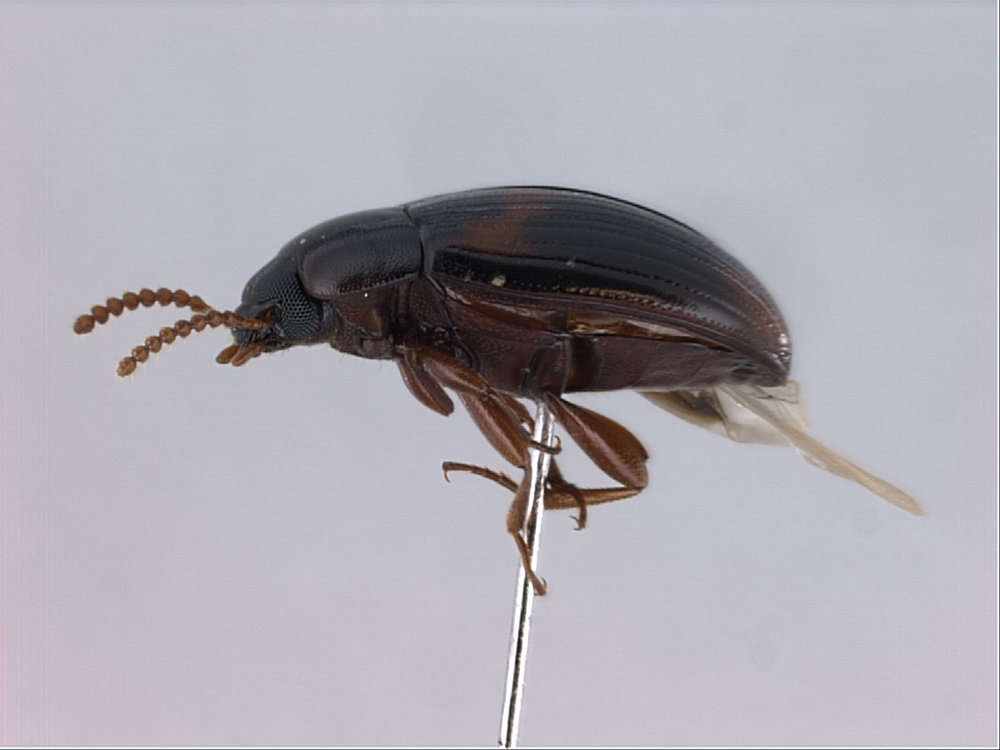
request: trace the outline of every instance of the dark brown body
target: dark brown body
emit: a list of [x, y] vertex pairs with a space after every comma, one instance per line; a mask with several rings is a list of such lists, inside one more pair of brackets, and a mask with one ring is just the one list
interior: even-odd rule
[[[690, 227], [649, 209], [606, 196], [562, 188], [516, 187], [469, 191], [341, 217], [321, 224], [292, 239], [248, 284], [236, 314], [264, 322], [265, 330], [236, 332], [237, 343], [226, 356], [245, 357], [294, 345], [327, 342], [337, 349], [363, 357], [395, 360], [410, 392], [427, 407], [446, 416], [454, 407], [445, 389], [455, 391], [482, 432], [503, 457], [519, 468], [527, 467], [531, 420], [516, 396], [544, 402], [573, 439], [620, 487], [583, 490], [564, 480], [553, 460], [545, 502], [549, 507], [578, 509], [583, 524], [588, 505], [637, 495], [648, 483], [645, 449], [633, 435], [612, 420], [563, 399], [564, 393], [635, 388], [655, 392], [688, 392], [723, 384], [781, 385], [786, 381], [791, 354], [785, 323], [771, 297], [743, 265]], [[544, 587], [531, 570], [521, 532], [527, 495], [527, 472], [520, 484], [482, 467], [448, 463], [445, 468], [463, 468], [495, 480], [515, 491], [507, 524], [538, 591]], [[679, 409], [712, 408], [686, 402]]]
[[446, 463], [445, 470], [467, 470], [492, 479], [515, 492], [506, 522], [537, 591], [545, 589], [531, 568], [522, 532], [528, 495], [532, 419], [517, 397], [527, 397], [546, 405], [566, 432], [618, 486], [583, 490], [565, 479], [552, 459], [545, 494], [545, 507], [578, 509], [581, 528], [589, 505], [632, 497], [647, 485], [646, 450], [628, 430], [606, 417], [562, 398], [568, 392], [637, 389], [661, 394], [666, 408], [695, 421], [722, 417], [700, 391], [725, 384], [780, 385], [786, 381], [791, 353], [785, 323], [770, 296], [744, 266], [693, 229], [655, 211], [602, 195], [560, 188], [516, 187], [469, 191], [335, 218], [297, 235], [247, 283], [235, 313], [215, 311], [180, 290], [144, 291], [77, 321], [81, 333], [134, 304], [198, 304], [204, 312], [149, 339], [118, 367], [124, 376], [175, 335], [223, 324], [232, 326], [235, 343], [220, 353], [217, 362], [241, 365], [258, 355], [294, 346], [323, 343], [364, 358], [395, 360], [409, 392], [429, 409], [446, 416], [455, 408], [447, 390], [457, 395], [480, 430], [502, 457], [525, 472], [520, 483], [484, 467]]
[[410, 393], [429, 409], [446, 416], [455, 408], [447, 390], [457, 395], [484, 436], [505, 460], [525, 471], [520, 482], [484, 467], [446, 462], [444, 470], [466, 470], [496, 481], [514, 492], [506, 523], [537, 592], [545, 586], [533, 571], [523, 535], [529, 488], [529, 450], [557, 451], [532, 442], [532, 418], [517, 396], [544, 404], [566, 432], [618, 486], [582, 489], [564, 479], [553, 458], [545, 487], [545, 507], [578, 510], [579, 527], [585, 524], [588, 506], [633, 497], [648, 485], [645, 448], [624, 426], [564, 398], [566, 392], [641, 389], [651, 401], [686, 420], [738, 440], [792, 443], [811, 463], [856, 481], [909, 512], [923, 512], [910, 496], [826, 448], [805, 431], [794, 388], [769, 388], [786, 384], [791, 358], [790, 339], [777, 305], [745, 266], [690, 227], [647, 208], [606, 196], [564, 188], [512, 187], [469, 191], [344, 216], [324, 222], [296, 236], [246, 284], [236, 312], [220, 312], [182, 290], [148, 289], [110, 299], [78, 319], [74, 327], [81, 334], [124, 310], [158, 303], [192, 307], [200, 313], [149, 338], [119, 364], [119, 375], [127, 375], [163, 345], [196, 330], [223, 325], [232, 327], [235, 343], [217, 356], [219, 363], [240, 366], [256, 356], [297, 345], [326, 344], [359, 357], [394, 360]]

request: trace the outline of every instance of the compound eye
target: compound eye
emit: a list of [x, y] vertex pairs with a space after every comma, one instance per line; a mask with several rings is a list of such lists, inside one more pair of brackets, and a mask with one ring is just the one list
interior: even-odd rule
[[243, 292], [243, 301], [239, 309], [241, 314], [272, 324], [274, 333], [286, 343], [308, 342], [319, 331], [321, 319], [320, 304], [308, 296], [299, 280], [296, 264], [293, 259], [280, 256], [263, 268], [248, 281]]
[[272, 311], [275, 327], [281, 330], [284, 339], [294, 342], [307, 340], [317, 333], [320, 323], [320, 315], [317, 304], [307, 297], [299, 282], [296, 274], [292, 274], [280, 288], [276, 304]]

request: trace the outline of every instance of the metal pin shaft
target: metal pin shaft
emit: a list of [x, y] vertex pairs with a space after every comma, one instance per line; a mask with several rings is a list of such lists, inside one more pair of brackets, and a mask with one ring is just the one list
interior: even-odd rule
[[[512, 628], [505, 687], [505, 694], [499, 742], [500, 747], [509, 748], [516, 747], [524, 686], [528, 644], [534, 596], [534, 589], [522, 565], [519, 565], [512, 620]], [[524, 531], [526, 543], [530, 551], [531, 566], [537, 573], [543, 511], [544, 487], [551, 459], [550, 455], [533, 448], [530, 453], [530, 469], [531, 487]], [[533, 438], [536, 442], [549, 446], [554, 446], [554, 417], [542, 403], [538, 402], [536, 410]]]

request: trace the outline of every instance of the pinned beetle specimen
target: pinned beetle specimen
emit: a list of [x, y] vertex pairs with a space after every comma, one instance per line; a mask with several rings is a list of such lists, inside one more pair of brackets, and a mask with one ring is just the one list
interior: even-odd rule
[[[506, 461], [523, 470], [528, 466], [531, 419], [518, 397], [544, 402], [575, 443], [618, 485], [605, 488], [579, 488], [564, 478], [553, 460], [546, 487], [545, 508], [578, 510], [578, 527], [585, 525], [587, 506], [633, 497], [647, 487], [646, 450], [627, 429], [602, 415], [564, 399], [565, 393], [630, 389], [688, 421], [738, 441], [792, 445], [812, 464], [859, 483], [904, 511], [923, 513], [916, 501], [901, 490], [863, 470], [815, 440], [806, 430], [796, 384], [788, 379], [792, 348], [785, 322], [770, 295], [747, 268], [692, 228], [650, 209], [602, 195], [560, 188], [514, 187], [470, 191], [426, 199], [398, 207], [361, 212], [326, 221], [295, 237], [246, 284], [236, 312], [220, 312], [182, 291], [148, 290], [111, 299], [77, 320], [75, 331], [84, 333], [126, 308], [159, 304], [188, 305], [199, 314], [153, 336], [120, 363], [118, 373], [126, 376], [163, 345], [194, 330], [224, 325], [232, 329], [235, 343], [222, 351], [216, 361], [240, 365], [259, 355], [298, 345], [326, 343], [343, 352], [367, 358], [395, 360], [409, 392], [428, 408], [445, 416], [455, 408], [446, 388], [458, 396], [485, 437]], [[530, 569], [522, 528], [528, 494], [528, 473], [518, 482], [484, 467], [445, 462], [444, 470], [466, 470], [497, 481], [515, 492], [506, 522], [537, 593], [544, 593], [544, 584]]]

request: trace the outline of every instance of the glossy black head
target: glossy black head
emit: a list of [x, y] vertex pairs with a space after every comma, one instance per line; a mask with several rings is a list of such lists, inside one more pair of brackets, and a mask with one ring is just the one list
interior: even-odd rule
[[244, 288], [241, 303], [236, 310], [237, 315], [260, 320], [268, 324], [266, 328], [254, 331], [238, 328], [233, 329], [234, 340], [243, 348], [258, 343], [264, 352], [280, 350], [294, 345], [316, 343], [323, 339], [323, 314], [322, 303], [308, 295], [300, 282], [296, 259], [292, 257], [279, 255], [260, 270], [249, 280]]

